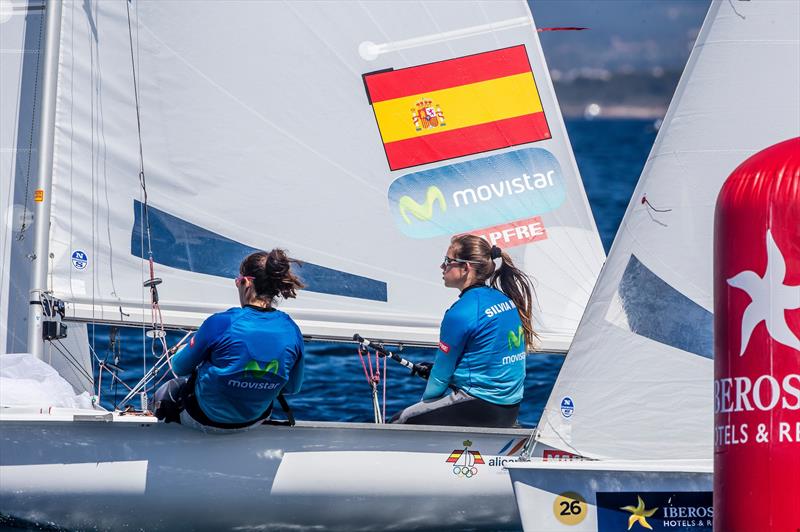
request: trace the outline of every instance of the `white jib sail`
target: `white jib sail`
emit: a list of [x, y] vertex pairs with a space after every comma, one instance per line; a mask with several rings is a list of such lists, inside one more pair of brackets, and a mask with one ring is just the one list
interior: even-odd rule
[[720, 188], [733, 169], [755, 152], [800, 133], [800, 3], [780, 1], [713, 2], [627, 210], [574, 341], [540, 421], [539, 441], [586, 456], [614, 458], [711, 458], [713, 442], [713, 338], [712, 255], [714, 205]]
[[[389, 340], [435, 344], [441, 317], [456, 295], [442, 285], [439, 266], [452, 234], [480, 233], [508, 250], [514, 260], [535, 278], [539, 304], [535, 321], [546, 351], [567, 349], [604, 259], [603, 253], [526, 2], [411, 2], [395, 3], [134, 1], [65, 3], [61, 41], [51, 241], [51, 289], [68, 302], [71, 317], [134, 322], [150, 320], [149, 295], [142, 287], [149, 245], [143, 228], [136, 104], [131, 57], [135, 60], [152, 245], [165, 323], [196, 326], [209, 314], [238, 304], [232, 280], [247, 252], [280, 246], [305, 263], [298, 271], [309, 286], [297, 299], [281, 303], [309, 336], [351, 338], [354, 332]], [[126, 4], [130, 6], [131, 47]]]

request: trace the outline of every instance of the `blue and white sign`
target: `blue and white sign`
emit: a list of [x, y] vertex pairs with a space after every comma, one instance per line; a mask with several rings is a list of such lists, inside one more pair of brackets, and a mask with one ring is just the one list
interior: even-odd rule
[[567, 396], [561, 399], [560, 409], [561, 413], [564, 418], [571, 418], [574, 412], [574, 403], [571, 397]]
[[527, 148], [401, 176], [390, 185], [388, 193], [389, 205], [396, 227], [404, 234], [412, 238], [428, 238], [444, 235], [451, 235], [489, 227], [550, 212], [561, 206], [567, 196], [560, 165], [553, 154], [542, 148]]
[[83, 270], [87, 267], [88, 263], [88, 258], [85, 252], [80, 250], [75, 250], [71, 256], [71, 261], [74, 268], [78, 270]]
[[713, 532], [713, 494], [709, 491], [687, 492], [644, 492], [596, 492], [597, 510], [597, 532], [614, 532], [628, 530], [632, 532], [650, 530], [654, 532], [662, 531], [675, 532]]

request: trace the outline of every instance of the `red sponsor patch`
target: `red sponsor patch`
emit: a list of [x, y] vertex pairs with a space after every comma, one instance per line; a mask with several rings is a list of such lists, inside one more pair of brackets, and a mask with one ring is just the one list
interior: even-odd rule
[[491, 244], [503, 248], [508, 248], [527, 244], [541, 240], [547, 239], [547, 234], [540, 216], [536, 216], [531, 218], [512, 222], [471, 232], [469, 233], [485, 239]]
[[440, 350], [447, 354], [450, 350], [450, 346], [440, 340], [438, 345]]
[[195, 339], [193, 335], [192, 338], [191, 338], [189, 346], [192, 347], [194, 346]]
[[543, 461], [564, 461], [583, 460], [580, 456], [566, 451], [554, 450], [543, 450]]

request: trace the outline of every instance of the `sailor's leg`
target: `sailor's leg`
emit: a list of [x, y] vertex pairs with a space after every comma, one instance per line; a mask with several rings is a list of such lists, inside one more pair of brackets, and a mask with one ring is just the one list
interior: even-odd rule
[[483, 427], [512, 427], [517, 426], [517, 417], [520, 405], [497, 405], [481, 399], [470, 396], [461, 390], [450, 395], [432, 402], [422, 402], [411, 406], [400, 412], [391, 422], [422, 425], [437, 425]]
[[476, 399], [460, 390], [441, 398], [430, 401], [423, 401], [410, 406], [397, 414], [391, 419], [391, 423], [406, 424], [437, 425], [456, 425], [451, 420], [451, 416], [448, 412], [456, 405], [467, 402], [476, 400]]
[[169, 423], [171, 422], [180, 423], [180, 413], [183, 408], [181, 396], [182, 391], [188, 380], [186, 377], [177, 377], [166, 382], [159, 387], [156, 391], [151, 402], [150, 408], [158, 419]]

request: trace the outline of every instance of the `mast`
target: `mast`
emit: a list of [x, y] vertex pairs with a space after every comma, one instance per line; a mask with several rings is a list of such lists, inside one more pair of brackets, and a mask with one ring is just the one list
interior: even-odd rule
[[40, 293], [46, 289], [48, 263], [50, 217], [56, 102], [62, 5], [61, 0], [49, 0], [46, 5], [46, 24], [41, 123], [39, 138], [38, 169], [34, 199], [33, 215], [36, 222], [34, 252], [32, 263], [33, 272], [29, 294], [28, 333], [28, 350], [42, 360], [44, 348], [42, 337], [42, 307], [40, 303]]

